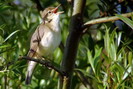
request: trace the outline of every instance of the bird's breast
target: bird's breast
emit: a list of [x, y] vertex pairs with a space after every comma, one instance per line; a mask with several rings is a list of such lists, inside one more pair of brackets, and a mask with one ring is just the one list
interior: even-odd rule
[[56, 48], [59, 46], [61, 39], [61, 33], [60, 32], [56, 32], [50, 31], [46, 33], [45, 33], [40, 43], [39, 47], [39, 51], [41, 55], [42, 56], [46, 56], [52, 53], [55, 49]]

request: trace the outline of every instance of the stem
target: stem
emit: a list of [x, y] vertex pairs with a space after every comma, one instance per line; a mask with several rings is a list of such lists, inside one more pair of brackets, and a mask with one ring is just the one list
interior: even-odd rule
[[[106, 17], [92, 20], [85, 23], [84, 25], [91, 25], [101, 23], [113, 21], [121, 19], [120, 18], [116, 16], [109, 16], [111, 17]], [[131, 13], [121, 14], [123, 17], [131, 17], [133, 14], [133, 12], [129, 12]]]
[[69, 30], [70, 32], [68, 36], [65, 49], [62, 63], [61, 68], [62, 70], [65, 74], [66, 75], [61, 78], [60, 79], [62, 89], [71, 89], [72, 76], [75, 63], [75, 60], [77, 52], [79, 42], [82, 31], [81, 29], [83, 22], [83, 17], [82, 19], [83, 13], [83, 8], [84, 10], [86, 0], [74, 0], [73, 14], [72, 15], [71, 19], [70, 26]]
[[5, 79], [4, 84], [4, 89], [7, 89], [7, 74], [4, 75], [4, 81]]
[[36, 62], [40, 64], [44, 65], [48, 68], [55, 70], [57, 72], [62, 76], [64, 76], [63, 72], [57, 67], [55, 66], [55, 62], [54, 64], [47, 60], [36, 59], [26, 56], [22, 56], [24, 57], [20, 57], [19, 60], [22, 59], [24, 59]]
[[84, 85], [87, 89], [93, 89], [92, 84], [89, 83], [88, 78], [84, 76], [84, 75], [81, 71], [77, 70], [75, 70], [75, 72], [79, 78], [80, 80]]

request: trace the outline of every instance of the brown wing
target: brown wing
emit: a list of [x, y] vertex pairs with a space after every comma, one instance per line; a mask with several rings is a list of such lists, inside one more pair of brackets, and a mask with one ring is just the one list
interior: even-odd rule
[[30, 47], [30, 49], [27, 56], [32, 57], [34, 56], [36, 52], [42, 38], [43, 37], [45, 28], [43, 27], [45, 27], [43, 23], [39, 25], [35, 31], [31, 38]]

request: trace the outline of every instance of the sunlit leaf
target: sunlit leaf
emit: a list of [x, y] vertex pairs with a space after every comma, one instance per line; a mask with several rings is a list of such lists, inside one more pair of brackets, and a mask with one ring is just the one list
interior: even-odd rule
[[13, 32], [3, 41], [5, 42], [10, 38], [16, 33], [20, 31], [21, 30], [17, 30]]
[[133, 21], [128, 18], [124, 17], [121, 15], [115, 15], [117, 16], [129, 26], [133, 29]]
[[94, 73], [95, 73], [94, 60], [92, 57], [92, 54], [90, 50], [88, 50], [87, 54], [89, 62], [92, 68]]
[[10, 47], [10, 45], [8, 44], [6, 45], [0, 45], [0, 49]]
[[124, 75], [122, 79], [124, 80], [125, 79], [129, 76], [132, 70], [132, 66], [129, 66], [125, 71]]

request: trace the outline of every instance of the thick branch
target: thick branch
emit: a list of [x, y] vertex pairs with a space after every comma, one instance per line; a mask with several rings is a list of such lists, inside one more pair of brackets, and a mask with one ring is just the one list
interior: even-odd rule
[[77, 50], [80, 38], [82, 32], [81, 27], [83, 23], [82, 19], [83, 20], [82, 16], [83, 14], [83, 8], [84, 10], [86, 0], [74, 0], [74, 4], [72, 17], [71, 19], [70, 26], [69, 30], [70, 32], [68, 36], [65, 49], [62, 63], [61, 67], [62, 71], [64, 71], [66, 75], [65, 78], [64, 76], [62, 80], [61, 78], [61, 83], [59, 84], [63, 86], [61, 86], [62, 88], [63, 89], [70, 89], [71, 87], [71, 83], [73, 71], [75, 63], [76, 53], [77, 55]]
[[[87, 25], [91, 25], [101, 23], [113, 21], [121, 19], [116, 16], [110, 16], [112, 17], [107, 17], [96, 19], [89, 21], [84, 24], [86, 26]], [[131, 17], [133, 14], [133, 12], [130, 13], [122, 14], [121, 13], [122, 16], [127, 17]]]
[[57, 72], [62, 76], [64, 76], [64, 74], [60, 69], [56, 67], [49, 61], [48, 60], [36, 59], [26, 56], [22, 56], [24, 57], [20, 57], [19, 60], [22, 59], [24, 59], [37, 62], [38, 63], [44, 65], [49, 68], [55, 70]]

